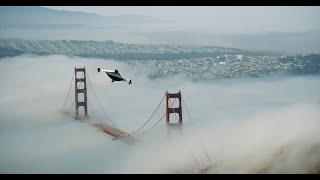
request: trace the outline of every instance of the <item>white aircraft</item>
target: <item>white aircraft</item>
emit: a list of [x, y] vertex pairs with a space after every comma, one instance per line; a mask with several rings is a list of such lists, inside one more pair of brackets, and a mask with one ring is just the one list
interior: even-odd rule
[[126, 79], [121, 76], [118, 70], [109, 70], [97, 68], [98, 72], [106, 72], [106, 73], [112, 80], [112, 82], [117, 81], [125, 81], [130, 82], [127, 84], [131, 84], [133, 82], [129, 79]]

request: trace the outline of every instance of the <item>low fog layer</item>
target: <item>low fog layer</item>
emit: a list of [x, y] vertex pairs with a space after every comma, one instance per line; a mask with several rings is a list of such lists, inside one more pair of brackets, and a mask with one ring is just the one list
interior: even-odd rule
[[[194, 83], [186, 80], [184, 76], [178, 74], [173, 77], [154, 80], [148, 80], [145, 67], [131, 69], [128, 65], [110, 60], [78, 58], [57, 55], [51, 56], [24, 55], [17, 57], [0, 59], [1, 94], [0, 105], [0, 169], [1, 173], [180, 173], [197, 173], [197, 167], [190, 153], [192, 151], [201, 167], [207, 163], [200, 144], [205, 146], [214, 165], [207, 173], [319, 173], [320, 165], [320, 139], [319, 135], [320, 119], [320, 76], [286, 77], [273, 77], [269, 79], [226, 80]], [[68, 86], [74, 72], [74, 66], [85, 66], [98, 97], [109, 116], [120, 127], [130, 131], [136, 129], [147, 120], [162, 98], [166, 90], [181, 91], [192, 117], [192, 120], [184, 116], [183, 137], [168, 139], [164, 120], [152, 130], [142, 135], [137, 136], [137, 142], [130, 146], [112, 138], [88, 124], [75, 121], [72, 117], [64, 114], [60, 111], [68, 91]], [[95, 72], [97, 67], [119, 70], [124, 76], [133, 80], [133, 84], [129, 85], [125, 82], [113, 83], [106, 75]], [[89, 87], [89, 114], [92, 119], [105, 121], [104, 115], [98, 108], [98, 103], [93, 99], [92, 91]], [[164, 110], [163, 103], [160, 110], [155, 116], [154, 123]]]

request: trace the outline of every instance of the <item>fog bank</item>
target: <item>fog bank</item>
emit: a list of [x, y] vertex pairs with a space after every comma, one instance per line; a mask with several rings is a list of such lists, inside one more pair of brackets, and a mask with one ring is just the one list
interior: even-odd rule
[[[200, 141], [204, 144], [211, 159], [216, 165], [206, 173], [319, 173], [320, 165], [320, 139], [318, 131], [320, 124], [320, 76], [276, 77], [268, 79], [224, 80], [194, 83], [189, 81], [182, 75], [154, 80], [148, 79], [145, 67], [132, 68], [126, 64], [110, 60], [80, 58], [57, 55], [47, 56], [21, 55], [17, 57], [0, 59], [1, 96], [0, 103], [0, 173], [196, 173], [196, 165], [192, 158], [189, 149], [193, 152], [201, 165], [205, 166], [206, 162], [204, 154], [200, 146]], [[130, 145], [115, 140], [91, 126], [74, 120], [60, 111], [68, 91], [68, 86], [76, 66], [85, 66], [95, 90], [109, 117], [120, 127], [130, 131], [136, 129], [146, 121], [160, 101], [166, 90], [181, 91], [192, 117], [192, 121], [184, 114], [183, 137], [168, 139], [164, 121], [151, 131], [137, 137], [137, 143]], [[133, 84], [129, 85], [123, 82], [113, 83], [106, 75], [95, 72], [97, 67], [119, 70], [122, 75], [133, 80]], [[89, 88], [88, 92], [91, 105], [88, 109], [90, 118], [102, 121], [106, 120]], [[156, 121], [164, 110], [164, 105], [160, 109], [152, 123]]]

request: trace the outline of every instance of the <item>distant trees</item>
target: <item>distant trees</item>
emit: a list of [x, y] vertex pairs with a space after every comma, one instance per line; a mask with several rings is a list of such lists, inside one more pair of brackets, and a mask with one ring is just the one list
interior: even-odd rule
[[13, 48], [5, 47], [0, 47], [0, 58], [7, 57], [12, 57], [20, 55], [24, 53], [24, 52], [18, 50]]

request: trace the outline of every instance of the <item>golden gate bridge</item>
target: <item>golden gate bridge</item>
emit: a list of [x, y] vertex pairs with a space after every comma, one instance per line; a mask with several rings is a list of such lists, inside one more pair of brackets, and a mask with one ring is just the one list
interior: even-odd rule
[[[95, 91], [91, 80], [88, 73], [86, 71], [85, 67], [81, 68], [75, 67], [73, 76], [69, 84], [68, 92], [62, 107], [61, 109], [64, 114], [72, 115], [73, 118], [81, 122], [88, 123], [99, 129], [103, 132], [111, 136], [115, 140], [119, 140], [125, 143], [130, 144], [135, 143], [135, 136], [143, 134], [151, 130], [156, 127], [159, 123], [165, 119], [168, 132], [172, 129], [178, 130], [181, 134], [183, 122], [182, 105], [184, 105], [187, 113], [187, 117], [191, 120], [191, 116], [184, 99], [181, 94], [181, 91], [174, 93], [169, 93], [167, 90], [164, 95], [155, 109], [150, 116], [141, 126], [136, 129], [132, 131], [127, 131], [121, 128], [113, 121], [110, 118], [106, 112]], [[99, 108], [103, 113], [107, 121], [101, 122], [95, 121], [89, 117], [88, 111], [88, 105], [90, 105], [89, 107], [93, 107], [90, 99], [88, 99], [88, 92], [87, 81], [96, 101], [98, 102]], [[203, 144], [200, 143], [207, 160], [209, 164], [205, 167], [200, 167], [200, 164], [192, 152], [191, 153], [193, 160], [198, 168], [199, 172], [205, 172], [214, 166]], [[161, 104], [165, 104], [165, 112], [161, 114], [160, 118], [152, 123], [152, 121], [161, 106]], [[178, 99], [178, 107], [173, 107], [176, 101]], [[69, 100], [71, 100], [71, 105], [67, 106]], [[83, 114], [81, 116], [80, 113], [81, 108], [83, 110]], [[72, 86], [74, 89], [74, 94], [72, 92]], [[92, 108], [92, 112], [95, 113], [95, 110]], [[171, 115], [174, 115], [175, 119], [173, 119]], [[73, 94], [75, 98], [71, 98]]]

